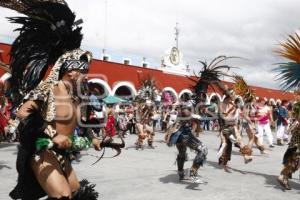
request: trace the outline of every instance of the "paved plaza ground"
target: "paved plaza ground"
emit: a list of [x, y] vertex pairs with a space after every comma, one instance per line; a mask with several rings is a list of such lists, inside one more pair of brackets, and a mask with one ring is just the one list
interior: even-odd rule
[[[96, 155], [100, 153], [93, 150], [83, 151], [81, 161], [73, 164], [79, 179], [86, 178], [90, 181], [97, 184], [96, 188], [100, 195], [99, 199], [108, 200], [191, 200], [199, 199], [204, 200], [281, 200], [285, 199], [292, 200], [300, 199], [300, 191], [299, 172], [295, 173], [291, 181], [292, 191], [283, 191], [278, 184], [276, 179], [281, 169], [281, 163], [283, 154], [287, 146], [281, 147], [277, 146], [273, 149], [268, 149], [268, 155], [261, 155], [258, 149], [254, 148], [254, 161], [245, 165], [242, 158], [239, 153], [238, 149], [234, 148], [232, 160], [229, 164], [231, 173], [228, 173], [220, 169], [217, 163], [216, 152], [219, 145], [219, 139], [216, 132], [206, 132], [199, 137], [207, 144], [209, 148], [208, 161], [205, 167], [200, 169], [199, 173], [206, 184], [183, 183], [178, 181], [175, 162], [177, 151], [175, 147], [167, 147], [163, 140], [163, 133], [157, 133], [155, 140], [155, 149], [151, 149], [145, 148], [145, 151], [136, 151], [133, 145], [137, 135], [128, 136], [125, 140], [126, 142], [126, 148], [119, 157], [111, 159], [107, 158], [103, 159], [95, 165], [91, 165], [97, 158], [87, 154]], [[12, 144], [0, 143], [0, 175], [1, 179], [0, 190], [0, 200], [4, 200], [9, 199], [8, 194], [15, 184], [17, 176], [15, 168], [15, 163], [17, 147], [16, 144]], [[191, 165], [194, 152], [188, 151], [190, 160], [184, 165], [187, 170]], [[114, 154], [109, 148], [105, 156], [108, 157]]]

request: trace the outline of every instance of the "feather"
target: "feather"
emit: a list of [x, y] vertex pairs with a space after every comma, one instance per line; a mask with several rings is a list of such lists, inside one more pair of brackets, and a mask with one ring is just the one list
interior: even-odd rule
[[293, 35], [289, 35], [286, 40], [287, 41], [279, 43], [279, 48], [275, 49], [274, 52], [278, 55], [291, 61], [284, 63], [277, 63], [278, 67], [276, 67], [273, 71], [277, 72], [276, 80], [280, 82], [280, 85], [283, 90], [289, 90], [297, 88], [299, 88], [300, 84], [300, 39], [299, 35], [296, 33]]
[[26, 118], [21, 120], [17, 128], [17, 133], [19, 136], [20, 145], [18, 150], [17, 159], [17, 163], [16, 163], [18, 174], [18, 183], [16, 187], [10, 192], [10, 196], [14, 199], [38, 199], [46, 195], [46, 194], [41, 187], [35, 177], [30, 167], [30, 161], [35, 151], [35, 142], [38, 137], [47, 137], [44, 133], [44, 129], [46, 128], [47, 124], [43, 119], [41, 115], [40, 111], [34, 108], [29, 109], [31, 114]]
[[29, 14], [28, 9], [30, 8], [30, 4], [34, 2], [34, 3], [39, 2], [46, 2], [44, 1], [55, 3], [59, 3], [65, 5], [66, 5], [66, 2], [63, 0], [1, 0], [0, 5], [2, 7], [8, 8], [12, 10], [14, 10], [20, 13], [25, 14]]
[[157, 95], [155, 91], [157, 88], [155, 79], [150, 75], [148, 73], [148, 75], [144, 77], [144, 78], [140, 80], [140, 84], [141, 86], [139, 90], [135, 100], [139, 102], [142, 102], [148, 99], [152, 100], [153, 101], [155, 100], [156, 96]]
[[296, 33], [293, 35], [289, 35], [286, 42], [282, 42], [278, 44], [281, 46], [273, 51], [278, 55], [295, 62], [300, 64], [300, 38], [298, 34]]
[[26, 6], [26, 12], [20, 11], [28, 16], [22, 17], [12, 17], [8, 18], [10, 22], [21, 25], [21, 27], [14, 30], [20, 33], [12, 45], [10, 65], [12, 73], [13, 91], [15, 93], [19, 93], [23, 96], [38, 85], [42, 79], [43, 79], [49, 65], [53, 65], [60, 56], [66, 52], [80, 47], [82, 38], [81, 27], [78, 27], [75, 21], [76, 16], [70, 9], [64, 1], [58, 0], [45, 1], [39, 0], [22, 0], [18, 1], [8, 1], [2, 2], [1, 6], [5, 3], [5, 5], [22, 5]]
[[97, 185], [89, 183], [90, 182], [85, 179], [84, 178], [81, 182], [80, 180], [80, 189], [77, 191], [72, 199], [75, 200], [97, 200], [99, 196], [99, 193], [95, 191], [94, 187]]
[[18, 0], [1, 0], [0, 5], [2, 7], [8, 8], [16, 11], [22, 13], [24, 13], [27, 8], [26, 3], [25, 5], [22, 1]]
[[288, 62], [286, 63], [279, 63], [279, 66], [272, 71], [274, 71], [278, 73], [275, 80], [280, 82], [280, 85], [282, 89], [286, 91], [289, 90], [297, 88], [299, 88], [300, 84], [300, 64], [293, 62]]
[[213, 86], [215, 83], [222, 91], [226, 87], [223, 87], [220, 80], [221, 76], [230, 76], [227, 72], [232, 68], [231, 66], [224, 64], [219, 64], [227, 60], [236, 57], [217, 56], [219, 57], [214, 58], [208, 65], [206, 61], [199, 61], [202, 65], [203, 66], [201, 71], [199, 72], [198, 76], [198, 80], [190, 79], [195, 82], [197, 83], [193, 86], [195, 93], [196, 102], [202, 101], [206, 99], [206, 94], [209, 86]]
[[244, 99], [245, 103], [251, 102], [255, 97], [255, 91], [248, 86], [248, 85], [242, 76], [236, 75], [233, 76], [234, 83], [235, 81], [234, 88], [234, 89], [237, 95], [239, 95]]

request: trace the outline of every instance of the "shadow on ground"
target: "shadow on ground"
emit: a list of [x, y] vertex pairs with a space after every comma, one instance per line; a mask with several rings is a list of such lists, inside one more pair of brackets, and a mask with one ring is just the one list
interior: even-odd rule
[[[237, 172], [243, 174], [249, 174], [257, 176], [261, 176], [261, 177], [265, 178], [265, 187], [272, 187], [276, 189], [283, 190], [284, 192], [284, 190], [279, 184], [277, 180], [278, 176], [279, 175], [273, 175], [265, 174], [257, 172], [246, 171], [240, 170], [233, 168], [230, 167], [229, 169], [235, 172]], [[290, 185], [292, 189], [299, 189], [299, 183], [297, 183], [292, 180], [290, 180]]]
[[207, 183], [203, 184], [201, 184], [193, 183], [187, 180], [185, 181], [179, 181], [179, 178], [176, 171], [174, 171], [174, 174], [170, 174], [164, 177], [159, 178], [159, 181], [162, 183], [167, 184], [171, 183], [185, 185], [186, 187], [184, 188], [192, 190], [202, 191], [202, 189], [198, 187], [200, 187], [202, 185], [207, 185]]
[[0, 170], [5, 169], [3, 168], [8, 169], [12, 169], [12, 168], [4, 163], [5, 162], [0, 161]]
[[4, 143], [0, 143], [0, 148], [5, 148], [13, 146], [17, 146], [17, 143], [12, 143], [2, 142]]
[[[236, 168], [229, 167], [227, 168], [231, 171], [228, 173], [232, 173], [236, 172], [241, 174], [244, 175], [250, 174], [251, 175], [263, 177], [265, 180], [265, 187], [272, 187], [276, 189], [278, 189], [284, 191], [284, 190], [280, 185], [277, 180], [278, 176], [279, 175], [274, 175], [264, 174], [262, 173], [249, 171], [236, 169]], [[208, 165], [213, 167], [217, 169], [221, 169], [217, 162], [209, 161], [207, 161], [207, 163]], [[299, 183], [294, 182], [294, 180], [290, 180], [290, 185], [292, 189], [298, 189], [299, 191]]]

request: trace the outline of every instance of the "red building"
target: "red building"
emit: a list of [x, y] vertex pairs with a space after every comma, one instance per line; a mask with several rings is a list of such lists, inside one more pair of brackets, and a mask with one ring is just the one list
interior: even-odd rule
[[[157, 83], [157, 87], [162, 91], [169, 91], [178, 100], [185, 94], [191, 94], [194, 83], [191, 79], [197, 79], [193, 76], [179, 75], [174, 74], [169, 70], [161, 70], [142, 67], [94, 59], [92, 62], [90, 69], [89, 76], [90, 81], [98, 84], [106, 95], [131, 96], [131, 97], [137, 94], [138, 89], [140, 88], [140, 84], [143, 79], [149, 76], [154, 77]], [[285, 92], [278, 90], [260, 87], [256, 86], [252, 86], [258, 97], [270, 99], [275, 102], [283, 99], [294, 100], [294, 94], [290, 92]], [[9, 57], [10, 45], [2, 43], [0, 43], [0, 61], [7, 63], [9, 62]], [[210, 88], [209, 90], [208, 103], [212, 97], [218, 98], [221, 102], [224, 98], [220, 91]], [[229, 82], [223, 82], [229, 86], [233, 84]], [[0, 71], [0, 75], [4, 74], [4, 71]]]

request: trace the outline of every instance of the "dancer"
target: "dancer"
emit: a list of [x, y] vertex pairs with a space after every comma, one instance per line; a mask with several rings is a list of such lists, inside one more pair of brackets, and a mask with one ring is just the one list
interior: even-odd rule
[[[72, 151], [93, 144], [96, 150], [106, 146], [102, 143], [88, 130], [89, 137], [76, 139], [73, 135], [75, 129], [81, 122], [82, 117], [78, 110], [80, 110], [81, 94], [84, 94], [82, 81], [88, 71], [92, 56], [90, 52], [79, 49], [82, 37], [80, 24], [81, 20], [75, 21], [76, 16], [74, 14], [63, 0], [36, 1], [14, 0], [0, 1], [0, 6], [6, 7], [18, 11], [26, 16], [9, 18], [12, 23], [20, 24], [21, 28], [17, 29], [20, 33], [12, 45], [10, 65], [12, 76], [12, 88], [15, 106], [18, 106], [17, 118], [20, 122], [17, 129], [20, 139], [17, 158], [18, 184], [10, 194], [13, 199], [35, 200], [48, 195], [48, 199], [97, 199], [98, 194], [94, 189], [95, 185], [90, 185], [86, 180], [79, 182], [73, 169], [68, 156]], [[49, 75], [44, 77], [49, 66], [53, 66]]]
[[237, 127], [239, 112], [239, 108], [233, 103], [236, 98], [234, 91], [226, 86], [222, 84], [221, 76], [231, 76], [223, 70], [228, 70], [232, 67], [221, 63], [233, 57], [220, 56], [216, 58], [210, 63], [201, 62], [203, 66], [203, 70], [199, 72], [200, 76], [194, 87], [196, 94], [194, 100], [197, 104], [197, 107], [202, 105], [206, 100], [208, 87], [211, 86], [213, 89], [215, 85], [220, 91], [224, 92], [225, 96], [224, 102], [219, 106], [217, 119], [219, 119], [220, 132], [221, 144], [218, 153], [219, 160], [219, 164], [223, 166], [226, 171], [227, 169], [227, 162], [230, 160], [232, 148], [232, 141], [236, 142], [240, 148], [241, 152], [244, 157], [246, 163], [250, 162], [253, 158], [251, 156], [252, 152], [248, 145], [244, 145], [240, 134]]
[[[289, 35], [285, 42], [280, 43], [279, 47], [275, 51], [275, 53], [290, 61], [285, 63], [280, 63], [278, 67], [274, 69], [278, 74], [278, 80], [280, 80], [282, 88], [286, 90], [296, 89], [297, 93], [299, 94], [299, 90], [300, 82], [298, 74], [299, 74], [300, 54], [299, 41], [300, 43], [300, 36], [296, 33], [293, 35]], [[296, 102], [293, 109], [293, 115], [296, 120], [294, 124], [291, 125], [290, 130], [292, 136], [288, 148], [285, 153], [283, 157], [283, 164], [284, 166], [278, 178], [279, 183], [284, 189], [289, 190], [291, 189], [288, 180], [292, 173], [299, 169], [300, 163], [300, 128], [299, 124], [300, 120], [300, 100], [299, 95], [296, 97]], [[282, 139], [282, 132], [279, 133], [276, 139]], [[282, 114], [281, 116], [282, 120], [286, 119], [286, 115]], [[284, 125], [283, 122], [279, 125]]]
[[[204, 183], [198, 176], [198, 169], [203, 166], [207, 158], [208, 149], [205, 144], [201, 142], [198, 138], [195, 137], [195, 127], [193, 127], [193, 120], [192, 115], [191, 108], [183, 106], [185, 107], [182, 107], [176, 123], [172, 124], [168, 130], [165, 139], [168, 146], [176, 145], [178, 150], [177, 161], [177, 165], [179, 180], [190, 180], [196, 183]], [[196, 152], [196, 155], [189, 173], [189, 177], [187, 179], [185, 176], [184, 167], [184, 163], [187, 159], [187, 147]]]
[[245, 145], [243, 141], [240, 133], [238, 130], [238, 120], [240, 112], [239, 108], [234, 104], [234, 99], [236, 98], [234, 90], [228, 88], [225, 93], [225, 97], [219, 108], [220, 111], [219, 116], [220, 132], [221, 144], [218, 153], [219, 160], [219, 164], [223, 167], [225, 171], [228, 171], [227, 167], [227, 163], [231, 160], [232, 147], [232, 143], [236, 143], [240, 150], [244, 158], [246, 164], [252, 161], [252, 152], [251, 148], [247, 145]]
[[245, 129], [249, 140], [248, 142], [248, 146], [251, 150], [252, 151], [253, 144], [255, 144], [262, 154], [265, 152], [265, 148], [263, 144], [261, 143], [256, 134], [256, 130], [255, 126], [256, 122], [256, 118], [257, 108], [255, 104], [256, 103], [255, 92], [254, 90], [250, 88], [246, 82], [243, 77], [236, 75], [233, 77], [234, 83], [235, 81], [234, 88], [236, 94], [242, 97], [244, 101], [244, 103], [241, 114], [242, 116], [242, 128]]
[[146, 138], [148, 138], [147, 141], [148, 145], [150, 148], [154, 148], [153, 143], [154, 135], [155, 135], [153, 127], [153, 112], [154, 106], [152, 101], [148, 100], [147, 101], [145, 104], [140, 104], [139, 109], [139, 113], [136, 115], [140, 117], [137, 117], [136, 127], [138, 136], [138, 138], [136, 142], [135, 141], [136, 149], [138, 150], [142, 150], [144, 149], [143, 142]]
[[263, 138], [264, 132], [267, 136], [268, 142], [269, 143], [269, 147], [272, 148], [274, 147], [273, 142], [273, 137], [270, 125], [270, 123], [273, 123], [273, 116], [269, 106], [266, 103], [266, 99], [264, 98], [259, 98], [257, 101], [257, 132], [256, 137], [257, 137], [260, 144], [263, 144]]
[[[197, 175], [198, 168], [204, 164], [208, 151], [206, 145], [201, 142], [200, 140], [195, 137], [195, 130], [199, 130], [198, 123], [193, 123], [194, 119], [192, 117], [191, 108], [185, 106], [181, 108], [180, 114], [176, 123], [169, 128], [165, 137], [166, 141], [168, 145], [176, 144], [179, 153], [177, 157], [177, 163], [179, 179], [183, 180], [185, 176], [183, 168], [186, 157], [186, 148], [188, 147], [196, 151], [197, 154], [194, 160], [192, 168], [190, 170], [190, 179], [197, 183], [201, 183], [202, 182]], [[221, 70], [228, 70], [231, 68], [226, 65], [219, 66], [218, 64], [230, 58], [222, 55], [213, 60], [210, 64], [200, 61], [203, 66], [202, 70], [199, 73], [199, 78], [195, 79], [194, 78], [190, 79], [196, 84], [194, 86], [195, 94], [193, 97], [195, 104], [196, 112], [200, 113], [199, 112], [199, 108], [201, 109], [206, 102], [208, 89], [209, 86], [213, 87], [214, 83], [221, 84], [220, 76], [227, 74]], [[201, 120], [198, 117], [197, 120]]]
[[155, 80], [149, 76], [142, 81], [142, 86], [138, 92], [138, 97], [137, 95], [136, 100], [139, 104], [136, 116], [136, 128], [138, 136], [138, 137], [135, 143], [136, 147], [136, 150], [143, 150], [144, 148], [143, 142], [147, 137], [147, 143], [150, 148], [154, 148], [153, 143], [154, 137], [155, 135], [153, 126], [154, 108], [155, 107], [154, 102], [156, 96], [156, 92]]
[[282, 169], [279, 177], [278, 178], [279, 183], [283, 186], [283, 188], [287, 190], [291, 190], [288, 179], [293, 175], [291, 174], [295, 172], [299, 169], [300, 165], [300, 114], [299, 110], [300, 106], [300, 102], [297, 102], [295, 106], [294, 113], [295, 121], [291, 126], [288, 131], [289, 132], [290, 132], [292, 136], [289, 143], [288, 147], [284, 155], [283, 160], [283, 169]]

